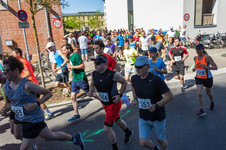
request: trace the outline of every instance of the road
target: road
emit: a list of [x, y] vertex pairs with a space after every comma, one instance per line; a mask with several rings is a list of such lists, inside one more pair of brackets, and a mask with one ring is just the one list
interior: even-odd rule
[[[220, 57], [225, 51], [213, 54], [212, 53], [214, 59], [221, 68], [217, 71], [213, 71], [214, 77], [214, 82], [213, 91], [216, 107], [214, 111], [209, 111], [209, 106], [210, 102], [206, 94], [204, 94], [204, 102], [207, 115], [202, 118], [197, 117], [197, 112], [199, 111], [199, 107], [197, 99], [197, 93], [194, 80], [194, 73], [190, 73], [189, 68], [185, 77], [187, 88], [185, 93], [181, 93], [179, 86], [179, 82], [172, 79], [166, 81], [174, 95], [174, 100], [166, 106], [166, 113], [167, 117], [166, 122], [167, 137], [169, 144], [169, 150], [218, 150], [225, 149], [226, 145], [225, 141], [226, 137], [226, 130], [225, 132], [226, 122], [225, 118], [226, 112], [226, 103], [225, 98], [226, 84], [225, 75], [226, 77], [225, 59]], [[86, 143], [86, 150], [110, 150], [111, 146], [106, 136], [103, 131], [103, 125], [105, 113], [102, 106], [98, 100], [87, 99], [87, 100], [79, 103], [79, 111], [81, 116], [81, 120], [73, 123], [66, 122], [73, 114], [73, 107], [69, 104], [50, 108], [56, 117], [46, 122], [52, 131], [63, 131], [72, 134], [76, 134], [77, 132], [81, 132]], [[130, 144], [126, 145], [123, 144], [124, 136], [124, 132], [119, 128], [115, 124], [113, 128], [116, 133], [118, 145], [120, 150], [143, 150], [138, 141], [138, 107], [131, 105], [128, 108], [124, 103], [121, 112], [121, 117], [125, 120], [129, 127], [135, 131]], [[19, 149], [20, 141], [16, 140], [10, 133], [9, 128], [8, 118], [0, 117], [0, 150], [15, 150]], [[38, 138], [36, 142], [40, 150], [47, 150], [52, 149], [61, 150], [66, 149], [71, 150], [80, 148], [68, 142], [47, 142], [40, 138]], [[154, 137], [153, 131], [150, 138], [157, 144]], [[191, 58], [188, 63], [191, 67], [193, 63]], [[131, 91], [126, 94], [131, 97]]]

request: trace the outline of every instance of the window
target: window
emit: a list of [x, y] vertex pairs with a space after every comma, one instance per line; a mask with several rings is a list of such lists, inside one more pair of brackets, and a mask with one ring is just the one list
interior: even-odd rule
[[83, 16], [83, 20], [85, 20], [85, 16]]
[[217, 8], [217, 0], [196, 0], [195, 3], [195, 26], [201, 26], [216, 25]]

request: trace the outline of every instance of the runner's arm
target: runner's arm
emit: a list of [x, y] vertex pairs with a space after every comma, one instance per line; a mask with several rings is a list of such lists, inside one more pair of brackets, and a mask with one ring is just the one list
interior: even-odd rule
[[123, 94], [125, 91], [127, 87], [127, 82], [124, 78], [120, 73], [116, 72], [113, 77], [113, 80], [122, 84], [120, 90], [119, 89], [119, 94]]
[[[192, 69], [193, 72], [197, 71], [196, 70], [195, 64], [194, 67]], [[196, 55], [194, 58], [194, 63], [196, 59]]]
[[213, 70], [217, 70], [218, 68], [216, 64], [212, 58], [213, 57], [211, 57], [207, 55], [207, 62], [212, 66], [206, 66], [205, 69]]
[[5, 116], [7, 112], [11, 109], [11, 103], [6, 94], [5, 93], [5, 86], [4, 84], [3, 89], [5, 97], [5, 101], [6, 100], [4, 105], [2, 109], [0, 110], [0, 114], [3, 116]]
[[85, 64], [83, 62], [79, 65], [75, 66], [68, 64], [68, 68], [73, 69], [85, 69]]
[[70, 61], [68, 59], [60, 50], [58, 51], [59, 55], [64, 59], [63, 65], [62, 63], [61, 68]]

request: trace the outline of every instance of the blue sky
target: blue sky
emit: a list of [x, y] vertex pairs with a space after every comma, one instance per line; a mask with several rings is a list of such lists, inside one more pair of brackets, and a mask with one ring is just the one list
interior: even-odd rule
[[102, 13], [104, 10], [104, 2], [101, 1], [103, 0], [65, 0], [70, 3], [68, 4], [71, 6], [63, 8], [62, 9], [62, 13], [74, 13], [86, 11], [93, 11], [100, 10]]

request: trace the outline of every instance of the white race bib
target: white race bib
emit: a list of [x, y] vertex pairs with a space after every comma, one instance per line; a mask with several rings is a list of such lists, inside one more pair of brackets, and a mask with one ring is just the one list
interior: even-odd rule
[[174, 56], [174, 60], [177, 61], [181, 61], [182, 59], [182, 57], [180, 56]]
[[100, 97], [102, 102], [109, 102], [109, 100], [108, 93], [100, 92], [98, 92], [98, 94]]
[[23, 107], [18, 107], [12, 106], [11, 108], [13, 112], [16, 112], [14, 113], [18, 115], [18, 117], [23, 118], [21, 117], [25, 117], [23, 110]]
[[150, 99], [146, 99], [138, 98], [139, 106], [139, 108], [143, 109], [147, 109], [150, 104], [151, 106], [151, 100]]
[[206, 76], [206, 71], [205, 70], [201, 70], [197, 69], [196, 72], [198, 76]]

